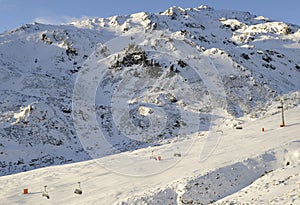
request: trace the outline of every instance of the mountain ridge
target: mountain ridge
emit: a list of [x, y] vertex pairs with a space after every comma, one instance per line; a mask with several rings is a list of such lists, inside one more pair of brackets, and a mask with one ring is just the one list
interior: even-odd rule
[[[63, 25], [26, 24], [17, 29], [0, 34], [0, 64], [2, 72], [0, 87], [1, 91], [0, 117], [1, 155], [0, 169], [1, 175], [5, 175], [51, 165], [81, 161], [91, 159], [91, 154], [83, 144], [74, 127], [74, 111], [72, 105], [73, 88], [79, 75], [88, 68], [87, 63], [94, 66], [101, 60], [112, 59], [105, 61], [109, 66], [104, 77], [107, 81], [102, 81], [101, 88], [96, 99], [99, 126], [110, 143], [117, 148], [116, 152], [137, 149], [141, 147], [171, 143], [188, 125], [198, 127], [195, 132], [204, 132], [210, 130], [212, 116], [210, 114], [214, 109], [211, 100], [217, 99], [212, 90], [214, 86], [209, 79], [207, 72], [215, 72], [224, 89], [221, 101], [226, 100], [226, 105], [223, 105], [225, 122], [223, 126], [234, 126], [238, 124], [237, 118], [251, 116], [255, 119], [263, 116], [270, 107], [274, 108], [282, 96], [286, 96], [286, 108], [294, 107], [299, 104], [299, 89], [300, 61], [299, 57], [300, 27], [292, 24], [273, 21], [261, 16], [256, 16], [246, 12], [216, 10], [206, 6], [195, 8], [185, 9], [174, 7], [157, 14], [150, 14], [143, 12], [129, 15], [85, 20]], [[121, 137], [118, 125], [114, 123], [114, 113], [110, 107], [114, 96], [118, 86], [126, 76], [132, 74], [143, 79], [162, 80], [157, 84], [166, 90], [152, 90], [142, 99], [135, 96], [129, 104], [131, 120], [136, 127], [150, 128], [151, 111], [160, 106], [166, 110], [167, 116], [166, 126], [155, 136], [138, 140]], [[195, 125], [187, 124], [188, 119], [181, 116], [180, 110], [188, 110], [202, 121]], [[164, 87], [163, 81], [170, 83], [174, 88]], [[196, 62], [209, 68], [197, 69]], [[180, 94], [180, 89], [184, 90], [187, 96]], [[149, 86], [142, 85], [142, 89], [147, 90]], [[186, 81], [190, 88], [184, 88]], [[142, 115], [140, 108], [144, 110]], [[156, 116], [162, 117], [162, 113]]]

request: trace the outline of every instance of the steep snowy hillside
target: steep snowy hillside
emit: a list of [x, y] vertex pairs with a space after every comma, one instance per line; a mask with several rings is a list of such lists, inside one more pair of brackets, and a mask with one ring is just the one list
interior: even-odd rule
[[57, 26], [38, 24], [27, 24], [15, 30], [0, 34], [0, 91], [0, 174], [5, 175], [51, 165], [82, 161], [88, 159], [149, 146], [160, 145], [182, 140], [212, 129], [221, 131], [225, 127], [233, 127], [240, 123], [239, 117], [250, 117], [254, 119], [278, 112], [275, 108], [270, 114], [269, 107], [277, 106], [282, 96], [285, 100], [285, 110], [299, 104], [300, 74], [300, 30], [298, 26], [282, 22], [275, 22], [266, 18], [243, 12], [214, 10], [205, 6], [185, 10], [175, 6], [158, 14], [140, 13], [124, 16], [94, 19]]
[[[0, 177], [0, 194], [1, 204], [9, 205], [20, 204], [59, 204], [74, 205], [91, 204], [104, 205], [108, 204], [131, 205], [141, 204], [145, 205], [188, 204], [221, 204], [251, 204], [255, 205], [268, 204], [291, 204], [296, 205], [300, 203], [299, 186], [300, 160], [300, 143], [299, 138], [300, 106], [286, 111], [286, 116], [289, 122], [285, 128], [279, 127], [280, 114], [271, 116], [252, 122], [245, 122], [243, 130], [226, 128], [216, 150], [204, 161], [199, 161], [200, 147], [206, 143], [206, 136], [200, 136], [195, 139], [188, 139], [182, 143], [188, 145], [188, 141], [195, 141], [188, 153], [182, 153], [182, 159], [173, 166], [162, 172], [146, 176], [150, 171], [159, 170], [177, 158], [172, 151], [162, 152], [163, 148], [169, 146], [150, 147], [108, 156], [98, 159], [64, 165], [47, 167], [26, 172]], [[148, 158], [154, 150], [155, 155], [161, 154], [161, 160], [152, 160]], [[77, 182], [81, 182], [81, 188], [83, 192], [80, 196], [73, 191], [79, 187]], [[137, 170], [141, 171], [138, 176], [123, 174]], [[114, 164], [116, 169], [112, 170], [107, 169], [108, 164]], [[43, 196], [44, 185], [50, 198]], [[23, 194], [23, 189], [28, 189], [28, 194]], [[261, 127], [266, 127], [265, 132], [261, 132]], [[183, 147], [181, 142], [177, 142], [177, 146]]]

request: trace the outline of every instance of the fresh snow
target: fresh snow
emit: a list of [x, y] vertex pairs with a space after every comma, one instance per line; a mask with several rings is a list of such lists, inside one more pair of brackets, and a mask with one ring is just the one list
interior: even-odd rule
[[[280, 115], [274, 115], [264, 119], [245, 123], [243, 130], [229, 129], [224, 130], [222, 137], [214, 152], [205, 161], [200, 161], [201, 145], [207, 140], [206, 136], [197, 137], [189, 150], [183, 150], [183, 156], [176, 164], [161, 172], [159, 170], [175, 158], [172, 151], [163, 153], [161, 161], [149, 159], [153, 150], [156, 156], [160, 154], [160, 147], [150, 147], [131, 152], [127, 152], [84, 162], [44, 168], [18, 174], [1, 177], [0, 199], [2, 204], [133, 204], [183, 204], [189, 202], [193, 204], [206, 204], [213, 200], [218, 204], [241, 204], [248, 201], [252, 204], [286, 204], [283, 202], [299, 203], [299, 177], [300, 165], [299, 135], [300, 107], [286, 111], [287, 126], [283, 128], [279, 127], [280, 121]], [[80, 180], [83, 191], [83, 195], [75, 195], [73, 192]], [[43, 185], [46, 185], [51, 199], [42, 198]], [[129, 176], [135, 170], [141, 170], [140, 176]], [[28, 188], [29, 194], [25, 196], [22, 192], [24, 188]], [[181, 149], [187, 142], [181, 142], [177, 144]], [[152, 171], [157, 171], [154, 175], [146, 175]], [[266, 132], [260, 131], [263, 126]], [[134, 160], [129, 160], [134, 155]]]
[[[289, 23], [273, 21], [265, 17], [253, 15], [247, 12], [216, 10], [206, 6], [195, 8], [183, 9], [179, 7], [173, 7], [163, 12], [156, 14], [142, 12], [129, 15], [85, 20], [63, 25], [26, 24], [17, 29], [0, 34], [0, 181], [3, 181], [0, 194], [1, 204], [36, 204], [38, 199], [41, 203], [76, 204], [199, 204], [215, 203], [226, 204], [243, 204], [244, 200], [251, 204], [284, 203], [299, 203], [298, 179], [299, 163], [299, 129], [300, 61], [299, 57], [300, 27]], [[284, 102], [287, 127], [280, 128], [280, 101]], [[73, 194], [79, 180], [84, 192], [79, 196]], [[41, 197], [44, 184], [52, 197], [48, 200]], [[22, 190], [29, 187], [29, 195], [22, 195]], [[264, 190], [270, 194], [258, 194]]]

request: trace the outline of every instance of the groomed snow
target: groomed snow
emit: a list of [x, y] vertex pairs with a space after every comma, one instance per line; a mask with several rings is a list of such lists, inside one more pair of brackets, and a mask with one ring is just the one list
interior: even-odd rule
[[[0, 204], [140, 204], [206, 204], [210, 203], [227, 204], [299, 204], [299, 116], [300, 64], [299, 51], [300, 33], [299, 26], [255, 16], [247, 12], [229, 11], [218, 11], [205, 6], [187, 9], [173, 7], [159, 14], [138, 13], [130, 15], [86, 20], [66, 25], [27, 24], [17, 29], [0, 34], [0, 176]], [[100, 91], [96, 97], [89, 87], [82, 86], [78, 80], [87, 70], [100, 67], [104, 70], [96, 70], [88, 81], [80, 81], [86, 86], [92, 83]], [[277, 108], [282, 97], [286, 111], [286, 127], [280, 128], [280, 112]], [[79, 87], [78, 99], [92, 99], [90, 106], [74, 107], [76, 88]], [[75, 195], [74, 190], [80, 180], [83, 191], [83, 195]], [[46, 184], [51, 199], [42, 198], [42, 190]], [[75, 125], [83, 118], [84, 123], [82, 136]], [[99, 137], [95, 131], [98, 127], [107, 135], [105, 139]], [[91, 160], [93, 153], [104, 152], [98, 160]], [[94, 115], [98, 121], [93, 124], [85, 120]], [[146, 128], [134, 135], [131, 131], [136, 128]], [[146, 144], [140, 143], [141, 133], [146, 135], [141, 140], [147, 140]], [[102, 89], [93, 81], [101, 79]], [[24, 188], [29, 188], [29, 194], [22, 194]], [[100, 78], [99, 73], [106, 73], [105, 78]], [[96, 109], [96, 115], [87, 112]], [[119, 148], [117, 153], [110, 146]], [[103, 140], [109, 145], [107, 151]], [[149, 138], [147, 130], [153, 133]], [[99, 144], [95, 139], [103, 139]], [[75, 115], [81, 119], [76, 122]], [[72, 162], [82, 162], [65, 165]], [[153, 82], [158, 82], [152, 87]]]
[[[166, 163], [174, 158], [172, 152], [161, 155], [162, 160], [151, 160], [150, 157], [153, 150], [158, 154], [161, 147], [150, 147], [132, 152], [127, 152], [89, 161], [59, 166], [54, 166], [2, 177], [0, 179], [1, 186], [0, 191], [1, 204], [103, 204], [181, 204], [185, 201], [192, 200], [199, 202], [198, 193], [201, 180], [206, 183], [215, 181], [219, 182], [209, 185], [213, 188], [204, 189], [209, 193], [203, 195], [218, 199], [215, 193], [222, 193], [225, 197], [232, 194], [217, 204], [241, 204], [245, 200], [252, 204], [261, 204], [267, 200], [271, 204], [283, 204], [287, 202], [294, 204], [299, 203], [299, 190], [300, 154], [299, 146], [300, 106], [285, 112], [287, 127], [279, 127], [281, 118], [279, 114], [255, 121], [243, 123], [243, 130], [231, 129], [223, 130], [223, 134], [215, 150], [207, 160], [199, 161], [199, 153], [201, 153], [201, 146], [207, 140], [205, 136], [198, 136], [190, 150], [182, 156], [181, 160], [173, 166], [163, 172], [147, 176], [144, 172], [137, 176], [129, 176], [130, 171], [140, 169], [151, 162], [151, 169], [158, 169]], [[73, 194], [79, 180], [83, 191], [82, 195]], [[51, 199], [42, 198], [42, 191], [45, 184]], [[137, 156], [135, 161], [125, 160], [133, 155]], [[29, 194], [23, 194], [23, 188], [29, 188]], [[184, 142], [179, 142], [178, 147], [184, 147]], [[226, 188], [219, 184], [232, 184]], [[221, 181], [216, 180], [217, 174], [221, 177]], [[103, 164], [113, 170], [105, 169]], [[234, 184], [234, 177], [239, 181]], [[261, 132], [263, 126], [266, 132]]]

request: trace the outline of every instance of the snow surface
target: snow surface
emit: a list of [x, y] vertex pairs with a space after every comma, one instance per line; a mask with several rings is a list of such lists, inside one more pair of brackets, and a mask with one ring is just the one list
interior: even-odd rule
[[[4, 185], [0, 189], [1, 204], [132, 204], [207, 204], [214, 201], [218, 204], [241, 204], [248, 202], [252, 204], [286, 204], [285, 201], [294, 204], [299, 203], [300, 142], [299, 138], [300, 106], [285, 112], [288, 122], [286, 127], [280, 128], [280, 115], [275, 115], [253, 122], [248, 122], [243, 125], [243, 130], [225, 129], [216, 150], [205, 160], [200, 162], [199, 157], [201, 146], [208, 139], [204, 136], [196, 137], [192, 147], [184, 153], [181, 160], [165, 171], [147, 176], [144, 169], [160, 170], [161, 167], [173, 160], [177, 160], [172, 151], [163, 153], [160, 160], [149, 159], [153, 150], [156, 156], [162, 147], [150, 147], [130, 152], [126, 152], [84, 162], [49, 167], [12, 175], [0, 177], [0, 183]], [[78, 196], [73, 192], [80, 180], [83, 194]], [[131, 176], [123, 174], [133, 170], [140, 170], [140, 176]], [[50, 199], [42, 197], [43, 186], [46, 184]], [[184, 141], [177, 144], [181, 149], [188, 142]], [[29, 194], [25, 196], [22, 192], [24, 188], [28, 188]], [[134, 155], [135, 161], [127, 160]], [[260, 131], [263, 126], [266, 132]], [[110, 171], [106, 167], [114, 167]]]
[[[80, 21], [65, 25], [26, 24], [17, 29], [0, 34], [0, 175], [5, 187], [1, 187], [0, 197], [4, 204], [34, 204], [40, 199], [42, 203], [77, 204], [161, 204], [208, 203], [216, 201], [227, 204], [242, 203], [244, 198], [251, 203], [297, 203], [298, 162], [299, 131], [300, 59], [300, 26], [274, 21], [262, 16], [256, 16], [246, 12], [217, 10], [204, 6], [196, 8], [183, 9], [179, 7], [173, 7], [163, 12], [156, 14], [142, 12], [125, 16], [118, 16]], [[282, 99], [287, 116], [286, 128], [279, 128], [280, 118], [278, 106]], [[85, 193], [79, 196], [72, 194], [79, 180]], [[49, 200], [42, 198], [40, 192], [47, 183], [50, 196]], [[259, 184], [271, 193], [270, 201], [266, 202], [267, 198], [258, 194], [262, 189]], [[282, 184], [287, 184], [283, 194], [275, 196]], [[20, 194], [24, 187], [29, 187], [30, 195]], [[269, 180], [279, 180], [285, 183], [273, 183]]]
[[[299, 26], [275, 21], [245, 12], [215, 10], [205, 6], [195, 8], [185, 9], [173, 7], [159, 14], [139, 13], [130, 15], [86, 20], [58, 26], [38, 24], [27, 24], [17, 29], [0, 34], [0, 91], [0, 137], [0, 174], [5, 175], [47, 166], [81, 161], [91, 159], [92, 155], [102, 156], [154, 145], [160, 145], [187, 138], [190, 133], [206, 132], [210, 129], [221, 130], [223, 126], [232, 127], [242, 123], [235, 118], [243, 117], [255, 119], [262, 117], [284, 97], [286, 109], [299, 105], [300, 72], [299, 49], [300, 33]], [[85, 146], [78, 132], [87, 137], [98, 125], [109, 144], [107, 150], [102, 148], [103, 153], [94, 153], [94, 149], [99, 150], [93, 141], [96, 137], [90, 137], [90, 141]], [[76, 88], [79, 101], [86, 93], [93, 102], [89, 102], [89, 110], [73, 110]], [[93, 116], [83, 112], [97, 112], [93, 126], [89, 125], [81, 131], [75, 118]], [[95, 96], [83, 89], [91, 83], [97, 84], [97, 79], [100, 83]], [[142, 107], [153, 110], [146, 117], [138, 111]], [[94, 80], [79, 82], [82, 77], [90, 77]], [[87, 103], [86, 98], [78, 103]], [[90, 67], [94, 68], [94, 73], [90, 72]]]

